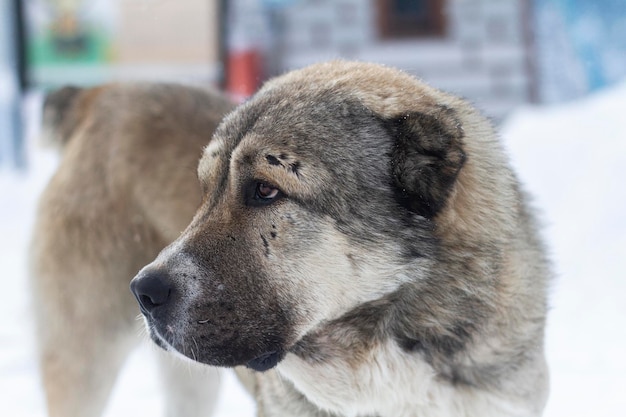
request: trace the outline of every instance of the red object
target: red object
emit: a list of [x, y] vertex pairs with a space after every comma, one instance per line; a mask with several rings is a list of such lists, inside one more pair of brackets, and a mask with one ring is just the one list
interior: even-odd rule
[[233, 50], [229, 51], [227, 61], [227, 81], [226, 90], [236, 101], [242, 101], [254, 94], [260, 86], [262, 69], [261, 66], [261, 55], [256, 49], [244, 49], [242, 50]]

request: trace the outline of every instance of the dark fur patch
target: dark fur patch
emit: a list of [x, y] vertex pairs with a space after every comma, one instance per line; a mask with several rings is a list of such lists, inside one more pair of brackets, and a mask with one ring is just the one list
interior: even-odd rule
[[299, 176], [300, 162], [297, 161], [290, 164], [289, 163], [289, 167], [292, 173], [293, 173], [297, 176]]
[[391, 167], [396, 194], [396, 198], [400, 204], [410, 210], [428, 218], [433, 218], [445, 205], [456, 178], [466, 159], [462, 146], [463, 132], [453, 110], [440, 106], [433, 114], [415, 112], [399, 115], [386, 123], [395, 140], [391, 155]]
[[283, 166], [281, 162], [274, 156], [270, 154], [268, 154], [267, 156], [266, 154], [266, 159], [271, 165], [278, 166]]
[[265, 256], [268, 257], [270, 253], [269, 243], [267, 239], [261, 234], [260, 236], [263, 242], [263, 245], [265, 249]]

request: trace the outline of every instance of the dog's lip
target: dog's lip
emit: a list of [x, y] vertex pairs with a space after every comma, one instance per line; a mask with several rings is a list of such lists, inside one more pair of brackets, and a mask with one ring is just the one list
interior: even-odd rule
[[148, 332], [149, 336], [156, 345], [166, 351], [173, 349], [171, 343], [163, 336], [161, 332], [159, 332], [154, 323], [151, 317], [148, 315], [143, 317], [144, 318]]
[[151, 332], [150, 336], [153, 341], [157, 346], [166, 351], [170, 351], [170, 347], [169, 345], [158, 333], [152, 332]]
[[278, 365], [278, 363], [282, 361], [289, 350], [275, 345], [275, 349], [267, 351], [246, 362], [232, 363], [223, 363], [219, 364], [214, 362], [206, 362], [197, 358], [192, 358], [185, 353], [177, 349], [164, 335], [159, 329], [151, 314], [144, 314], [150, 337], [157, 346], [167, 351], [175, 351], [195, 361], [215, 366], [225, 366], [229, 367], [243, 365], [257, 372], [264, 372], [273, 368]]
[[249, 368], [259, 372], [264, 372], [274, 367], [284, 358], [285, 354], [285, 350], [277, 350], [273, 351], [269, 351], [247, 362], [245, 365]]

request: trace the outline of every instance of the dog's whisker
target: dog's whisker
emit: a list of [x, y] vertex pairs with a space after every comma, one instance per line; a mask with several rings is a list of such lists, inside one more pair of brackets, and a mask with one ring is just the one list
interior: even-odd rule
[[[196, 347], [196, 351], [199, 355], [200, 350], [196, 340], [192, 335], [192, 340], [194, 343]], [[197, 361], [197, 357], [194, 353], [193, 358], [196, 362]], [[193, 350], [192, 351], [193, 353]]]

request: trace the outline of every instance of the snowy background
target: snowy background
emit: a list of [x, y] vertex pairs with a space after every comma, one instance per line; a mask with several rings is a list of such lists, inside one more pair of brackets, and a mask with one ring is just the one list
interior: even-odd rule
[[[551, 417], [601, 416], [606, 417], [623, 417], [626, 407], [626, 243], [626, 82], [576, 102], [549, 107], [528, 107], [515, 112], [503, 126], [503, 137], [513, 163], [527, 187], [535, 197], [535, 204], [540, 210], [557, 277], [553, 284], [547, 338], [547, 351], [551, 374], [552, 392], [545, 415]], [[34, 143], [39, 102], [34, 97], [29, 101], [31, 120], [27, 146], [30, 170], [24, 172], [0, 171], [0, 265], [3, 298], [0, 302], [0, 416], [34, 417], [44, 416], [43, 399], [33, 352], [26, 272], [26, 251], [37, 197], [55, 166], [55, 156], [37, 148]], [[161, 411], [157, 388], [156, 373], [151, 364], [152, 347], [145, 345], [131, 356], [121, 376], [106, 413], [106, 417], [155, 415]], [[226, 374], [217, 417], [252, 416], [254, 407], [230, 374]]]

